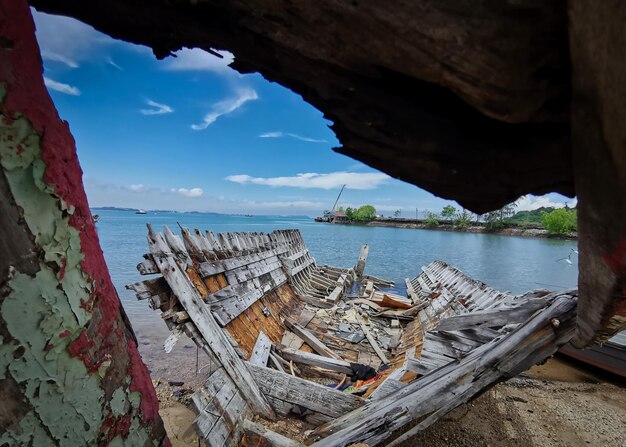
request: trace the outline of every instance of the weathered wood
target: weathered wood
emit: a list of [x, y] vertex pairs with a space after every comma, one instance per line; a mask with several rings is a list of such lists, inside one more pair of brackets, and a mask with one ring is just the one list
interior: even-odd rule
[[[453, 408], [503, 377], [511, 377], [550, 355], [561, 345], [569, 340], [573, 333], [576, 298], [565, 295], [555, 299], [547, 310], [540, 313], [506, 337], [494, 340], [474, 350], [460, 361], [455, 361], [419, 379], [381, 400], [370, 402], [356, 412], [350, 413], [315, 430], [312, 436], [321, 440], [313, 445], [329, 447], [343, 446], [358, 442], [364, 442], [371, 446], [375, 446], [386, 440], [391, 434], [417, 418], [427, 415], [443, 407]], [[559, 318], [560, 324], [556, 329], [552, 323], [553, 318]]]
[[270, 354], [272, 342], [262, 330], [258, 337], [254, 346], [252, 354], [248, 362], [255, 365], [263, 366], [267, 365], [268, 359]]
[[185, 274], [183, 268], [170, 256], [159, 247], [167, 245], [161, 234], [151, 234], [148, 238], [150, 249], [161, 272], [171, 288], [175, 293], [210, 348], [221, 362], [230, 376], [247, 400], [252, 409], [259, 414], [272, 420], [275, 416], [273, 411], [253, 381], [243, 362], [224, 335], [207, 306], [203, 303], [202, 299]]
[[479, 326], [492, 327], [498, 327], [507, 324], [524, 322], [534, 313], [538, 310], [546, 306], [546, 300], [539, 298], [528, 302], [521, 306], [508, 309], [500, 309], [477, 311], [442, 319], [435, 329], [442, 331], [453, 330], [460, 330]]
[[354, 269], [356, 276], [360, 278], [363, 274], [365, 268], [368, 255], [369, 251], [369, 248], [367, 244], [364, 244], [361, 248], [358, 260], [356, 265]]
[[162, 276], [157, 278], [149, 279], [124, 286], [129, 290], [133, 290], [136, 294], [138, 300], [142, 300], [147, 299], [153, 296], [157, 296], [163, 293], [169, 292], [171, 289], [166, 281]]
[[364, 400], [356, 396], [344, 393], [327, 386], [325, 386], [272, 369], [248, 364], [249, 369], [259, 387], [264, 394], [291, 404], [295, 404], [313, 411], [332, 417], [338, 417], [363, 405]]
[[247, 419], [245, 419], [243, 423], [243, 429], [247, 439], [248, 444], [244, 445], [244, 447], [303, 447], [303, 445], [289, 438], [268, 429], [262, 425], [258, 424]]
[[358, 311], [356, 315], [357, 320], [370, 344], [378, 356], [381, 360], [383, 364], [388, 364], [390, 363], [380, 347], [371, 333], [364, 323]]
[[314, 366], [339, 372], [347, 374], [351, 374], [352, 370], [350, 363], [345, 361], [318, 355], [316, 354], [299, 351], [286, 347], [278, 346], [277, 349], [279, 353], [283, 358], [307, 365]]
[[286, 326], [312, 348], [316, 352], [321, 355], [339, 360], [343, 360], [340, 356], [335, 353], [331, 350], [308, 330], [304, 328], [298, 324], [288, 319], [287, 318], [284, 322]]

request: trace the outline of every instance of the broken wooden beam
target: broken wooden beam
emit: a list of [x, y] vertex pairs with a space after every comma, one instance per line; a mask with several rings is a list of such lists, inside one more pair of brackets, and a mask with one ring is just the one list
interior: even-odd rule
[[359, 397], [339, 391], [327, 386], [322, 385], [272, 369], [248, 363], [248, 368], [257, 384], [264, 394], [278, 400], [303, 407], [331, 418], [339, 417], [363, 405], [365, 401]]
[[292, 349], [281, 346], [276, 347], [276, 349], [283, 358], [307, 365], [314, 366], [347, 374], [352, 374], [352, 368], [349, 362], [302, 351]]
[[451, 410], [500, 380], [512, 377], [551, 355], [573, 336], [575, 323], [576, 297], [564, 295], [558, 297], [543, 311], [505, 337], [497, 338], [474, 350], [458, 361], [453, 361], [380, 400], [369, 402], [357, 411], [347, 414], [316, 429], [309, 437], [319, 441], [312, 445], [319, 447], [337, 447], [363, 442], [372, 447], [389, 442], [394, 433], [416, 420], [444, 408]]
[[362, 317], [357, 310], [356, 318], [370, 344], [378, 356], [381, 360], [383, 365], [386, 365], [390, 363], [380, 347], [371, 333], [363, 321]]
[[306, 343], [316, 352], [321, 355], [339, 360], [343, 360], [342, 358], [331, 350], [313, 334], [308, 330], [296, 323], [286, 318], [284, 322], [289, 329], [299, 337]]
[[271, 340], [268, 337], [263, 331], [260, 331], [254, 346], [250, 357], [248, 361], [249, 363], [260, 366], [266, 366], [269, 358], [272, 344]]
[[369, 251], [369, 248], [367, 244], [364, 244], [361, 248], [358, 260], [356, 265], [354, 269], [355, 275], [356, 273], [357, 278], [361, 278], [363, 274], [365, 268], [368, 255]]
[[243, 428], [246, 439], [246, 443], [243, 444], [243, 447], [303, 447], [303, 445], [293, 440], [271, 430], [260, 424], [253, 422], [246, 418], [243, 423]]

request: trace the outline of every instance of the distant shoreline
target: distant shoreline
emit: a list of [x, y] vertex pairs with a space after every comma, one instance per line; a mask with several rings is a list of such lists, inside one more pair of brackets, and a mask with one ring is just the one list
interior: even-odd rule
[[546, 230], [533, 225], [526, 228], [512, 226], [508, 226], [500, 229], [491, 229], [484, 226], [473, 224], [465, 228], [459, 227], [450, 222], [442, 222], [435, 226], [428, 225], [421, 220], [411, 219], [401, 219], [380, 218], [367, 222], [357, 222], [353, 221], [339, 222], [335, 224], [344, 225], [369, 226], [376, 227], [385, 227], [413, 229], [435, 230], [468, 233], [476, 233], [509, 236], [529, 237], [568, 240], [577, 240], [577, 234], [573, 233], [569, 235], [555, 235], [551, 234]]

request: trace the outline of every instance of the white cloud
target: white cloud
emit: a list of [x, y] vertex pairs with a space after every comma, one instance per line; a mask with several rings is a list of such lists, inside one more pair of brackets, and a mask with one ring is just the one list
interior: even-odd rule
[[141, 109], [140, 112], [145, 115], [157, 115], [171, 113], [174, 111], [169, 105], [161, 104], [151, 100], [146, 100], [146, 104], [151, 107], [154, 107], [151, 109]]
[[186, 189], [188, 188], [180, 188], [176, 191], [177, 193], [186, 197], [200, 197], [203, 195], [203, 191], [201, 188], [195, 187], [197, 188]]
[[295, 176], [287, 177], [274, 177], [270, 178], [254, 177], [244, 174], [227, 176], [226, 180], [237, 183], [244, 184], [251, 184], [271, 186], [282, 186], [304, 188], [309, 188], [332, 189], [338, 188], [345, 184], [350, 189], [368, 190], [376, 188], [390, 179], [388, 175], [381, 173], [334, 172], [325, 174], [313, 173], [300, 173]]
[[47, 88], [53, 90], [66, 94], [76, 96], [80, 95], [80, 90], [76, 87], [50, 79], [51, 78], [44, 77], [44, 82]]
[[246, 102], [258, 99], [256, 91], [250, 88], [243, 88], [236, 91], [236, 96], [216, 103], [212, 106], [212, 111], [205, 116], [201, 124], [192, 124], [191, 127], [194, 130], [203, 130], [216, 121], [221, 116], [229, 114], [235, 111], [244, 105]]
[[132, 184], [127, 188], [134, 192], [144, 192], [148, 190], [149, 189], [142, 184]]
[[77, 68], [81, 61], [100, 55], [98, 47], [116, 42], [110, 37], [97, 31], [92, 27], [72, 18], [41, 13], [32, 9], [36, 27], [36, 34], [42, 58], [49, 61], [60, 62], [71, 68]]
[[324, 139], [318, 139], [302, 136], [297, 134], [279, 131], [274, 131], [272, 132], [267, 132], [259, 135], [258, 138], [284, 138], [288, 137], [307, 142], [318, 143], [325, 143], [328, 141]]
[[165, 59], [165, 69], [175, 71], [210, 71], [218, 73], [237, 73], [232, 69], [228, 65], [234, 61], [234, 57], [232, 53], [225, 51], [215, 51], [224, 57], [220, 58], [202, 49], [195, 48], [193, 49], [183, 49], [174, 53], [174, 55]]
[[516, 201], [516, 211], [529, 211], [544, 207], [560, 208], [565, 207], [566, 203], [570, 207], [575, 207], [578, 199], [572, 199], [574, 200], [567, 199], [563, 202], [556, 201], [552, 199], [548, 196], [539, 196], [527, 195], [522, 197]]

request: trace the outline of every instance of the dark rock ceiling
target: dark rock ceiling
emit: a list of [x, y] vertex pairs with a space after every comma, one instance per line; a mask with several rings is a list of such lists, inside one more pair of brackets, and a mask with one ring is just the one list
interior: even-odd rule
[[227, 50], [236, 55], [235, 68], [242, 72], [256, 72], [297, 92], [326, 115], [342, 145], [335, 150], [443, 197], [453, 199], [476, 213], [500, 207], [523, 194], [556, 191], [570, 196], [574, 194], [569, 116], [571, 70], [569, 60], [566, 4], [565, 0], [459, 0], [382, 2], [375, 0], [352, 1], [328, 0], [307, 1], [115, 0], [86, 2], [79, 0], [31, 0], [31, 4], [41, 11], [75, 17], [114, 37], [152, 47], [158, 58], [184, 47]]

